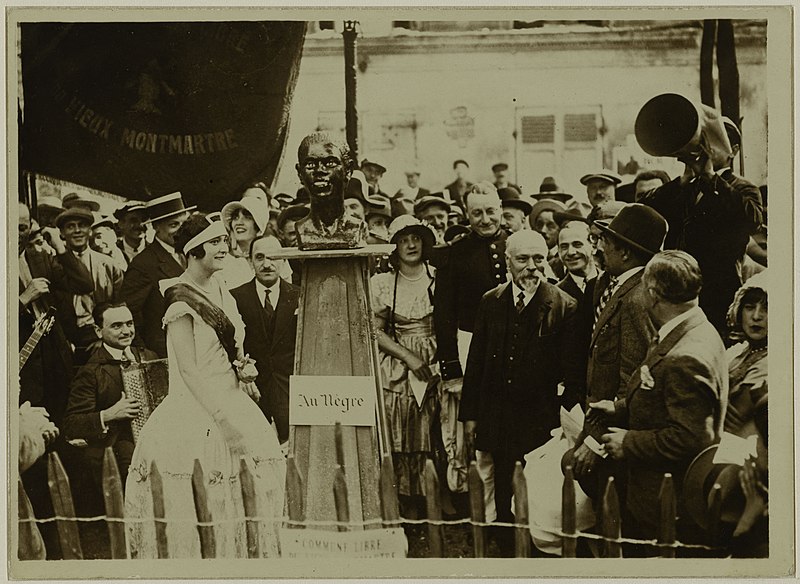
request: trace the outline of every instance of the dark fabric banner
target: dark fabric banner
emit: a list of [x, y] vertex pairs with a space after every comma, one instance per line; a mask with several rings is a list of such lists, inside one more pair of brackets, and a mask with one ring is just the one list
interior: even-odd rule
[[261, 180], [269, 185], [274, 177], [286, 140], [292, 96], [298, 72], [306, 26], [304, 22], [105, 23], [39, 23], [22, 25], [23, 121], [20, 138], [23, 168], [126, 197], [146, 200], [174, 191], [182, 191], [185, 202], [210, 211], [237, 197], [248, 183]]

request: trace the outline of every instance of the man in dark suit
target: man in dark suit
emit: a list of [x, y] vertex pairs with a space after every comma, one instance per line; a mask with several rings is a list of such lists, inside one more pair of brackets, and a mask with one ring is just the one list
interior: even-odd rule
[[[623, 518], [622, 525], [628, 537], [655, 539], [659, 532], [659, 507], [657, 503], [664, 473], [671, 473], [678, 493], [687, 467], [695, 456], [718, 439], [722, 430], [728, 395], [728, 372], [722, 339], [699, 307], [698, 294], [702, 285], [701, 271], [695, 259], [685, 252], [670, 250], [657, 254], [647, 265], [643, 278], [647, 308], [659, 331], [642, 364], [631, 377], [627, 387], [626, 399], [600, 405], [608, 414], [612, 411], [623, 428], [613, 428], [602, 437], [605, 449], [613, 458], [627, 462], [628, 476], [627, 517]], [[679, 496], [677, 534], [679, 541], [692, 541], [694, 529], [682, 508], [682, 497]]]
[[[583, 389], [576, 322], [577, 302], [545, 279], [540, 268], [547, 255], [547, 247], [541, 235], [524, 229], [512, 235], [507, 240], [506, 260], [513, 280], [489, 291], [482, 298], [477, 315], [465, 373], [458, 419], [463, 422], [468, 452], [476, 448], [491, 454], [494, 465], [495, 504], [498, 522], [514, 522], [511, 507], [513, 470], [517, 461], [524, 462], [524, 456], [550, 439], [550, 431], [559, 425], [559, 406], [563, 405], [568, 409], [581, 400]], [[508, 553], [508, 535], [500, 539], [502, 551]], [[558, 396], [558, 386], [563, 381], [565, 388], [562, 396]]]
[[[436, 256], [438, 273], [434, 296], [434, 325], [437, 341], [437, 357], [443, 382], [441, 409], [442, 436], [448, 459], [448, 484], [452, 492], [466, 492], [467, 463], [458, 418], [458, 405], [469, 344], [481, 298], [489, 290], [506, 281], [505, 243], [508, 236], [501, 226], [501, 202], [494, 186], [486, 181], [473, 186], [466, 196], [466, 202], [471, 231]], [[491, 483], [486, 483], [487, 504], [490, 504]], [[484, 476], [490, 480], [490, 465]], [[495, 512], [487, 507], [487, 518]], [[483, 466], [479, 452], [479, 467]]]
[[180, 193], [173, 193], [152, 200], [146, 204], [145, 211], [156, 232], [154, 240], [132, 260], [125, 275], [122, 287], [122, 297], [133, 314], [137, 332], [137, 343], [152, 349], [160, 358], [167, 358], [166, 339], [161, 322], [166, 309], [164, 299], [158, 285], [160, 280], [179, 276], [183, 272], [185, 259], [174, 248], [174, 234], [189, 215], [189, 211], [195, 207], [185, 208]]
[[285, 443], [289, 436], [289, 376], [293, 373], [298, 309], [300, 289], [279, 277], [279, 262], [271, 259], [272, 254], [281, 248], [279, 243], [274, 237], [259, 237], [252, 242], [249, 256], [256, 276], [252, 281], [231, 290], [246, 327], [244, 349], [255, 361], [259, 374], [255, 382], [261, 394], [259, 405], [268, 420], [274, 421], [280, 442]]
[[124, 303], [99, 305], [93, 313], [101, 332], [102, 344], [94, 350], [86, 365], [80, 368], [72, 383], [64, 426], [64, 433], [67, 440], [86, 444], [77, 450], [78, 458], [84, 462], [90, 471], [97, 497], [102, 491], [102, 472], [104, 451], [109, 445], [113, 449], [124, 488], [134, 446], [134, 442], [130, 422], [138, 412], [139, 406], [137, 400], [125, 396], [123, 389], [122, 368], [132, 363], [158, 359], [157, 355], [150, 350], [131, 347], [135, 334], [133, 315]]
[[464, 197], [469, 190], [473, 185], [467, 178], [469, 171], [469, 164], [464, 160], [459, 159], [453, 162], [453, 169], [456, 175], [456, 179], [444, 188], [449, 194], [449, 199], [455, 204], [466, 211]]
[[114, 217], [118, 220], [118, 225], [121, 235], [117, 243], [117, 247], [121, 250], [128, 265], [131, 263], [132, 259], [142, 251], [146, 245], [145, 236], [146, 229], [143, 223], [146, 218], [144, 204], [139, 202], [131, 202], [114, 211]]
[[575, 473], [588, 495], [598, 501], [603, 493], [602, 488], [609, 475], [618, 474], [620, 469], [612, 464], [598, 466], [602, 453], [599, 440], [607, 430], [609, 421], [600, 410], [591, 409], [595, 401], [624, 399], [628, 381], [644, 358], [655, 329], [649, 317], [642, 279], [644, 265], [661, 247], [667, 230], [666, 221], [651, 208], [638, 204], [624, 206], [611, 221], [603, 220], [593, 222], [602, 233], [596, 253], [601, 254], [606, 270], [595, 286], [594, 295], [594, 324], [590, 339], [587, 378], [588, 404], [590, 408], [586, 415], [583, 432], [576, 443], [574, 458]]
[[[735, 293], [741, 285], [741, 264], [751, 235], [758, 231], [763, 221], [762, 199], [758, 187], [731, 172], [733, 153], [729, 159], [714, 149], [714, 159], [705, 154], [694, 160], [684, 161], [687, 166], [683, 175], [641, 196], [640, 202], [655, 208], [669, 223], [669, 231], [664, 245], [665, 249], [679, 249], [687, 252], [697, 259], [703, 275], [703, 287], [699, 298], [700, 306], [722, 336], [726, 335], [726, 314]], [[735, 138], [729, 130], [729, 138]]]

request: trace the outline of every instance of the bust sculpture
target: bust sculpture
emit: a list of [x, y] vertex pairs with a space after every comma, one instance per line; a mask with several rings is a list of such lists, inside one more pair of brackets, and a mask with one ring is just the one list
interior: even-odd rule
[[367, 226], [361, 218], [345, 212], [344, 195], [352, 166], [348, 147], [336, 141], [327, 133], [316, 132], [307, 136], [301, 141], [298, 151], [297, 173], [310, 198], [310, 213], [295, 224], [299, 250], [350, 249], [366, 247]]

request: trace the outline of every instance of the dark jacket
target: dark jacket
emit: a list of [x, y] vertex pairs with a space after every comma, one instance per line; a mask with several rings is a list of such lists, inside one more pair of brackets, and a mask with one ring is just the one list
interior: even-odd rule
[[593, 299], [594, 284], [596, 281], [596, 277], [586, 281], [585, 286], [585, 290], [581, 290], [570, 275], [568, 273], [556, 286], [563, 291], [576, 300], [577, 304], [576, 325], [578, 328], [578, 332], [580, 343], [579, 349], [581, 353], [582, 370], [584, 379], [586, 374], [586, 365], [588, 361], [588, 349], [592, 331], [594, 310]]
[[133, 314], [137, 333], [137, 344], [143, 345], [153, 350], [161, 358], [167, 357], [166, 334], [162, 327], [162, 321], [166, 308], [165, 302], [157, 284], [160, 280], [180, 276], [184, 269], [158, 241], [153, 241], [132, 260], [125, 274], [122, 289], [122, 297]]
[[440, 363], [442, 378], [446, 380], [461, 377], [463, 373], [458, 360], [457, 330], [473, 331], [475, 316], [482, 297], [487, 291], [506, 281], [505, 242], [508, 235], [500, 228], [493, 238], [484, 238], [473, 232], [455, 242], [447, 248], [441, 248], [446, 257], [438, 266], [437, 281], [434, 296], [434, 321], [437, 340], [437, 359]]
[[[86, 365], [80, 368], [72, 382], [67, 410], [64, 420], [64, 435], [69, 440], [79, 438], [86, 440], [88, 446], [80, 451], [85, 456], [95, 472], [102, 471], [102, 463], [105, 447], [112, 446], [118, 455], [118, 463], [124, 463], [126, 467], [119, 469], [123, 476], [127, 473], [127, 468], [133, 448], [133, 438], [130, 421], [119, 420], [106, 423], [108, 431], [103, 433], [100, 421], [100, 411], [110, 407], [120, 400], [124, 389], [120, 361], [114, 359], [102, 344], [91, 355]], [[149, 350], [132, 347], [133, 352], [139, 362], [157, 359], [157, 355]]]
[[[572, 407], [583, 393], [575, 319], [578, 303], [553, 285], [542, 282], [526, 308], [518, 315], [514, 303], [511, 283], [503, 284], [486, 293], [482, 298], [476, 319], [464, 380], [458, 418], [462, 421], [477, 420], [476, 448], [485, 451], [503, 451], [513, 456], [522, 455], [549, 441], [551, 430], [559, 425], [559, 406]], [[566, 388], [561, 399], [557, 394], [557, 385], [563, 381]]]
[[623, 442], [624, 457], [629, 469], [627, 505], [633, 516], [649, 531], [648, 537], [656, 537], [659, 521], [658, 496], [664, 473], [671, 472], [678, 494], [687, 467], [696, 455], [720, 438], [728, 396], [728, 380], [724, 345], [719, 335], [703, 314], [699, 312], [680, 324], [648, 354], [642, 365], [647, 367], [649, 375], [642, 373], [642, 367], [637, 368], [627, 387], [627, 398], [619, 412], [628, 431]]
[[473, 186], [473, 182], [465, 181], [461, 183], [456, 180], [446, 186], [445, 189], [449, 194], [450, 201], [452, 201], [464, 210], [466, 210], [463, 199], [463, 195]]
[[[696, 259], [703, 275], [703, 285], [699, 299], [701, 307], [718, 330], [724, 333], [726, 311], [741, 283], [740, 267], [750, 236], [758, 230], [764, 218], [760, 191], [755, 185], [728, 170], [719, 175], [715, 174], [712, 180], [700, 179], [683, 186], [678, 178], [643, 195], [638, 202], [651, 206], [667, 220], [669, 228], [664, 245], [664, 249], [678, 249], [686, 251]], [[701, 191], [702, 197], [694, 203]]]
[[244, 349], [255, 361], [259, 373], [256, 383], [261, 394], [259, 405], [267, 418], [275, 421], [280, 441], [284, 443], [288, 438], [289, 422], [289, 376], [293, 373], [297, 324], [297, 314], [300, 292], [299, 288], [280, 279], [280, 295], [274, 314], [272, 324], [268, 322], [265, 310], [257, 294], [255, 279], [230, 291], [233, 296], [246, 327], [245, 332]]

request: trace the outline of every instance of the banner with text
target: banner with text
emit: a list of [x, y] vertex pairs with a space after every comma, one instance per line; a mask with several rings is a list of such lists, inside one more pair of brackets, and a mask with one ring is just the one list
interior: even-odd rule
[[22, 97], [21, 160], [22, 168], [140, 201], [180, 190], [187, 204], [198, 204], [203, 211], [218, 210], [226, 202], [238, 197], [245, 186], [258, 180], [270, 185], [282, 155], [306, 27], [305, 22], [263, 22], [29, 23], [21, 24]]
[[374, 376], [311, 376], [291, 375], [290, 380], [290, 390], [289, 419], [291, 425], [334, 425], [338, 421], [344, 426], [375, 426], [376, 387]]
[[407, 554], [407, 540], [402, 528], [364, 530], [353, 532], [341, 532], [306, 529], [301, 530], [283, 528], [280, 532], [281, 557], [286, 558], [298, 558], [307, 559], [345, 557], [360, 558], [405, 558]]

